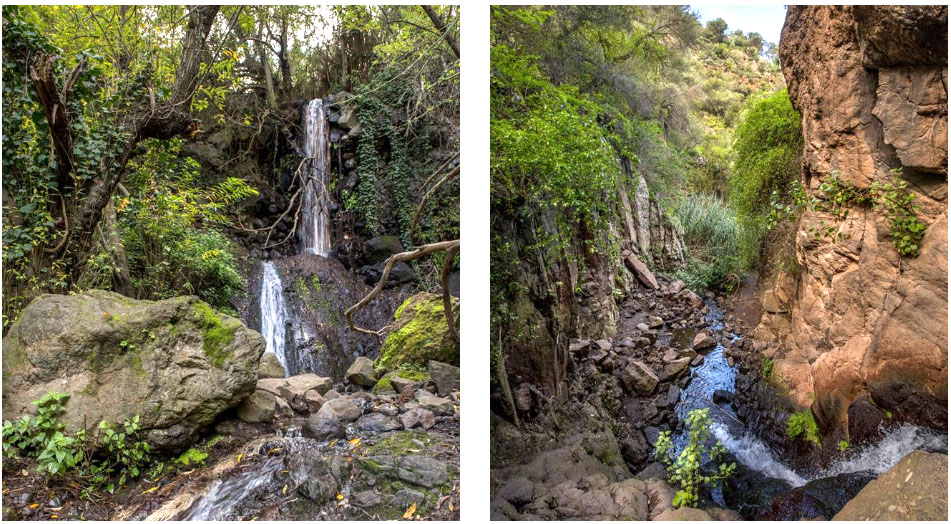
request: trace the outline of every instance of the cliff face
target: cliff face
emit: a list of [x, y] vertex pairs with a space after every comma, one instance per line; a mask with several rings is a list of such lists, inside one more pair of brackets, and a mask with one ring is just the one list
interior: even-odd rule
[[[824, 432], [840, 431], [859, 421], [849, 419], [849, 405], [868, 400], [902, 420], [947, 428], [948, 303], [947, 298], [947, 6], [789, 6], [780, 46], [780, 56], [791, 100], [802, 116], [805, 144], [802, 160], [803, 182], [810, 197], [816, 194], [820, 183], [837, 171], [844, 182], [865, 188], [875, 181], [903, 178], [914, 195], [919, 220], [928, 226], [917, 258], [900, 258], [893, 245], [886, 216], [876, 208], [852, 208], [844, 220], [811, 209], [803, 213], [796, 236], [798, 279], [784, 279], [783, 288], [767, 292], [790, 297], [787, 306], [765, 313], [755, 335], [769, 344], [767, 354], [774, 356], [774, 371], [802, 406], [811, 406]], [[837, 240], [818, 238], [809, 231], [820, 223], [832, 224], [844, 235]]]

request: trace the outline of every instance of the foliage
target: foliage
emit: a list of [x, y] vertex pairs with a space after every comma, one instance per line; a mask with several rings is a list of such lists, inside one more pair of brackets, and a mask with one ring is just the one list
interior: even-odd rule
[[807, 410], [791, 414], [788, 420], [786, 429], [787, 435], [790, 439], [794, 439], [801, 435], [809, 442], [817, 446], [821, 447], [817, 425], [811, 411]]
[[800, 116], [792, 106], [785, 90], [755, 101], [750, 105], [734, 135], [734, 146], [736, 157], [730, 177], [730, 204], [736, 211], [744, 230], [741, 254], [744, 263], [748, 266], [756, 262], [759, 255], [760, 243], [766, 230], [770, 211], [793, 199], [799, 175], [798, 161], [803, 147]]
[[[890, 232], [895, 248], [901, 256], [915, 257], [919, 254], [921, 241], [927, 226], [917, 219], [916, 213], [917, 208], [913, 203], [915, 195], [907, 189], [907, 183], [900, 179], [894, 182], [886, 180], [876, 180], [866, 188], [860, 188], [845, 182], [835, 172], [832, 177], [827, 179], [820, 185], [819, 190], [824, 196], [813, 201], [814, 208], [819, 211], [827, 212], [840, 219], [845, 218], [848, 214], [849, 208], [854, 206], [873, 207], [883, 211], [889, 223]], [[822, 223], [818, 230], [813, 231], [816, 237], [833, 237], [835, 230], [834, 226], [824, 227]], [[901, 175], [900, 170], [892, 170], [896, 178]]]
[[683, 228], [685, 242], [690, 252], [690, 262], [676, 274], [694, 291], [700, 293], [713, 287], [729, 285], [731, 277], [735, 277], [740, 268], [740, 248], [741, 230], [735, 212], [714, 195], [690, 194], [681, 198], [675, 215]]
[[837, 445], [837, 447], [840, 453], [845, 453], [849, 448], [849, 442], [845, 440], [840, 440]]
[[204, 463], [209, 454], [193, 447], [184, 452], [175, 460], [184, 466], [200, 466]]
[[[106, 490], [111, 493], [118, 487], [124, 486], [129, 478], [138, 478], [150, 459], [151, 450], [148, 444], [139, 434], [140, 427], [138, 414], [131, 419], [124, 421], [118, 425], [103, 421], [99, 424], [100, 445], [105, 448], [103, 453], [105, 457], [93, 464], [91, 468], [92, 478], [91, 482], [94, 486], [106, 484]], [[119, 475], [119, 481], [107, 483], [112, 475]]]
[[[735, 463], [727, 464], [721, 460], [726, 450], [719, 440], [707, 449], [708, 442], [712, 437], [710, 426], [709, 408], [692, 410], [686, 417], [687, 442], [682, 451], [676, 455], [670, 431], [661, 432], [655, 444], [655, 458], [663, 462], [667, 467], [669, 480], [679, 487], [672, 502], [675, 507], [696, 506], [699, 501], [700, 489], [716, 487], [734, 473], [736, 467]], [[712, 466], [712, 471], [704, 471], [704, 466], [709, 462]]]
[[761, 370], [761, 374], [764, 379], [769, 379], [772, 375], [774, 363], [773, 359], [769, 357], [764, 357]]

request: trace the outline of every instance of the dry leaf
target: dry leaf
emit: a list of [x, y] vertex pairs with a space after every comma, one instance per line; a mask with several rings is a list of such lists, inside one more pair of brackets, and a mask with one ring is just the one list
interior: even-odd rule
[[339, 492], [336, 496], [337, 501], [338, 500], [342, 500], [344, 497], [344, 495], [340, 493]]
[[160, 486], [155, 486], [153, 487], [148, 489], [142, 492], [142, 496], [143, 495], [156, 491], [159, 487]]
[[240, 463], [243, 457], [243, 453], [239, 453], [237, 457], [237, 463], [241, 464]]
[[417, 506], [415, 502], [406, 510], [406, 511], [403, 516], [404, 519], [410, 519], [414, 515], [417, 508]]
[[274, 448], [268, 451], [269, 456], [271, 454], [278, 453], [282, 451], [282, 448], [278, 447], [279, 448]]
[[285, 484], [282, 490], [282, 495], [286, 496], [288, 490], [288, 486], [289, 485]]
[[349, 441], [351, 445], [351, 446], [355, 448], [360, 446], [361, 442], [361, 438], [357, 437], [355, 438], [354, 438]]
[[34, 504], [30, 504], [29, 507], [30, 509], [34, 509], [40, 506], [40, 504], [36, 503], [32, 503]]

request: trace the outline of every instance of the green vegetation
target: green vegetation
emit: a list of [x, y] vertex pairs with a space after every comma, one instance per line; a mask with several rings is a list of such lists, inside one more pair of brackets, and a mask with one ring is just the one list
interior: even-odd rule
[[[396, 323], [384, 342], [374, 367], [378, 374], [401, 368], [405, 370], [419, 369], [432, 360], [458, 365], [459, 361], [459, 346], [449, 333], [441, 296], [427, 293], [422, 293], [409, 297], [396, 312]], [[458, 299], [452, 297], [452, 304], [457, 322], [460, 317]]]
[[95, 436], [88, 435], [84, 429], [72, 435], [67, 434], [65, 424], [57, 419], [66, 411], [65, 405], [70, 395], [66, 393], [51, 392], [33, 403], [38, 407], [36, 416], [25, 415], [16, 421], [4, 421], [2, 433], [3, 452], [6, 457], [21, 457], [35, 459], [39, 472], [51, 475], [63, 475], [72, 474], [83, 483], [83, 491], [87, 494], [103, 487], [111, 493], [131, 479], [137, 478], [150, 460], [151, 449], [139, 433], [140, 428], [138, 415], [117, 425], [102, 420]]
[[175, 460], [183, 466], [199, 466], [203, 465], [209, 454], [193, 447], [184, 452]]
[[[674, 507], [696, 506], [699, 501], [700, 489], [716, 487], [734, 473], [736, 467], [735, 463], [726, 463], [721, 460], [726, 450], [721, 442], [717, 441], [707, 450], [708, 442], [712, 436], [710, 428], [709, 408], [694, 410], [688, 413], [686, 423], [688, 441], [681, 453], [675, 457], [675, 451], [670, 431], [661, 432], [655, 444], [655, 457], [667, 466], [668, 480], [679, 488], [673, 500]], [[712, 471], [707, 473], [703, 466], [708, 462], [712, 464]]]
[[701, 194], [693, 194], [682, 197], [676, 211], [676, 216], [683, 228], [685, 244], [691, 249], [691, 258], [685, 268], [677, 272], [677, 277], [683, 280], [694, 291], [702, 294], [705, 290], [723, 283], [730, 279], [736, 279], [740, 264], [740, 247], [741, 229], [734, 211], [728, 207], [715, 195]]
[[790, 439], [795, 439], [801, 435], [809, 442], [821, 448], [818, 428], [811, 411], [806, 410], [791, 414], [788, 420], [786, 429], [787, 435]]
[[202, 327], [203, 339], [203, 351], [213, 365], [220, 368], [233, 355], [232, 350], [228, 347], [231, 343], [237, 330], [241, 327], [241, 323], [236, 319], [230, 318], [224, 321], [206, 304], [202, 302], [194, 303], [195, 320]]
[[845, 440], [840, 440], [837, 445], [837, 447], [840, 453], [845, 453], [849, 448], [849, 442]]
[[761, 374], [763, 378], [768, 380], [772, 375], [774, 362], [772, 358], [768, 357], [765, 357], [762, 363]]

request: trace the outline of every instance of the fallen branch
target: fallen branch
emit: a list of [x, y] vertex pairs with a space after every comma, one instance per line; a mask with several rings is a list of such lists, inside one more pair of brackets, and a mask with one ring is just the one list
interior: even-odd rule
[[[384, 327], [377, 331], [373, 331], [357, 327], [353, 322], [352, 315], [364, 307], [384, 289], [393, 266], [397, 263], [415, 260], [439, 251], [446, 251], [448, 260], [450, 252], [453, 256], [460, 246], [460, 240], [453, 240], [424, 245], [414, 250], [394, 254], [386, 260], [382, 275], [376, 286], [362, 299], [358, 303], [346, 310], [345, 315], [348, 326], [353, 331], [376, 336], [378, 340], [382, 337], [383, 333], [389, 326]], [[451, 304], [447, 303], [448, 287], [448, 277], [443, 278], [443, 288], [444, 304], [446, 304], [446, 316], [450, 326], [450, 331], [457, 338], [451, 310]], [[444, 276], [448, 274], [444, 265]]]

